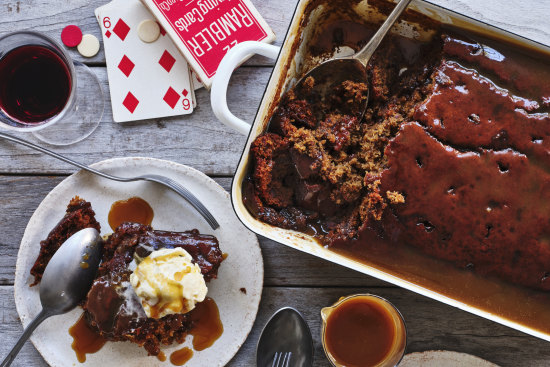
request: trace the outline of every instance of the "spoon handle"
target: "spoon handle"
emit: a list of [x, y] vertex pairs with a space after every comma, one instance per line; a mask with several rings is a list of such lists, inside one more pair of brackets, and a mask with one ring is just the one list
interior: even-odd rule
[[376, 50], [383, 39], [399, 17], [407, 7], [412, 0], [401, 0], [395, 7], [388, 17], [366, 45], [359, 51], [353, 57], [358, 60], [366, 67], [372, 55]]
[[19, 352], [22, 347], [35, 329], [39, 325], [47, 318], [52, 315], [43, 309], [42, 309], [39, 314], [35, 317], [27, 327], [15, 345], [9, 353], [5, 358], [0, 365], [0, 367], [5, 367], [10, 366]]

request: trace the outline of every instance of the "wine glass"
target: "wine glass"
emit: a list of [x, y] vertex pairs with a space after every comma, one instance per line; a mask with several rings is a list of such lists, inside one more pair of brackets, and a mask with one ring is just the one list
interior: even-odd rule
[[72, 60], [62, 46], [48, 36], [32, 31], [18, 31], [0, 37], [0, 127], [21, 132], [32, 132], [36, 138], [53, 145], [69, 145], [83, 140], [95, 130], [101, 120], [104, 109], [104, 97], [99, 81], [96, 76], [86, 65]]

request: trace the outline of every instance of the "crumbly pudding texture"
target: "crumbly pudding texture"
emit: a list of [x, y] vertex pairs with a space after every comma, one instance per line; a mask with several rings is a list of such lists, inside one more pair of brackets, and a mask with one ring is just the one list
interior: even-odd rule
[[144, 347], [150, 355], [158, 355], [162, 344], [169, 345], [175, 342], [182, 343], [188, 333], [193, 327], [191, 312], [183, 314], [171, 314], [158, 319], [147, 317], [139, 299], [130, 284], [131, 264], [135, 253], [141, 258], [147, 257], [151, 252], [159, 249], [180, 247], [187, 251], [201, 270], [206, 281], [216, 278], [219, 266], [224, 259], [217, 240], [214, 236], [201, 234], [196, 230], [181, 232], [170, 232], [153, 230], [150, 226], [133, 223], [123, 223], [107, 240], [104, 247], [104, 253], [101, 266], [83, 307], [90, 325], [98, 330], [107, 340], [116, 341], [128, 340]]
[[40, 252], [30, 272], [34, 278], [34, 282], [30, 285], [34, 286], [40, 282], [44, 271], [51, 258], [61, 245], [70, 237], [75, 233], [86, 228], [94, 228], [100, 232], [100, 225], [95, 218], [95, 213], [92, 209], [90, 203], [76, 196], [70, 202], [67, 207], [65, 215], [51, 231], [48, 235], [46, 239], [40, 242]]
[[365, 115], [360, 122], [349, 112], [350, 101], [366, 96], [367, 85], [348, 82], [336, 87], [332, 98], [327, 103], [320, 104], [308, 87], [287, 92], [274, 112], [268, 130], [252, 143], [250, 172], [243, 184], [243, 196], [248, 210], [257, 218], [272, 225], [313, 234], [327, 247], [343, 246], [357, 240], [365, 230], [373, 232], [392, 246], [414, 246], [428, 255], [453, 262], [456, 266], [532, 288], [550, 290], [550, 120], [550, 72], [544, 62], [515, 50], [480, 43], [464, 35], [440, 34], [432, 42], [414, 45], [415, 54], [411, 58], [411, 42], [395, 36], [384, 41], [368, 66], [369, 84], [369, 104]]
[[[86, 298], [82, 304], [88, 324], [108, 341], [130, 341], [144, 347], [150, 355], [159, 355], [160, 346], [183, 342], [187, 334], [193, 327], [193, 311], [183, 314], [171, 314], [158, 319], [147, 317], [140, 300], [130, 284], [134, 254], [141, 258], [145, 258], [154, 251], [161, 249], [182, 248], [190, 254], [194, 263], [198, 265], [206, 282], [216, 278], [218, 270], [223, 258], [218, 241], [214, 236], [199, 233], [196, 229], [183, 232], [173, 232], [154, 230], [149, 226], [136, 223], [123, 223], [104, 241], [102, 261], [98, 273]], [[30, 274], [41, 274], [53, 255], [70, 234], [87, 227], [93, 227], [99, 230], [99, 225], [96, 221], [90, 203], [76, 197], [68, 206], [66, 215], [51, 232], [46, 240], [41, 242], [41, 251]]]

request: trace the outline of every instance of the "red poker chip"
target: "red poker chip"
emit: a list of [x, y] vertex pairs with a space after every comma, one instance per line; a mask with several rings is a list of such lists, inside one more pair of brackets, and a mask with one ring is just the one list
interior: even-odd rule
[[78, 26], [74, 25], [67, 25], [62, 31], [61, 35], [61, 39], [64, 45], [68, 47], [75, 47], [79, 45], [83, 37], [81, 29]]

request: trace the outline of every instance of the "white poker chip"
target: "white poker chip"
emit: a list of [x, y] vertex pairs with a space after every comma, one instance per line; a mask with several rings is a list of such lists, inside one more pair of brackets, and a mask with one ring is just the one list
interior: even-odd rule
[[151, 43], [155, 41], [159, 38], [160, 34], [160, 28], [157, 22], [153, 20], [149, 19], [141, 22], [138, 26], [138, 36], [142, 41], [147, 43]]
[[79, 45], [78, 43], [77, 49], [80, 54], [85, 57], [93, 57], [98, 53], [100, 48], [100, 44], [98, 38], [91, 34], [84, 34]]

